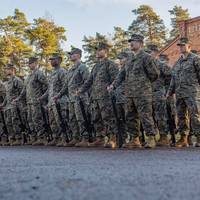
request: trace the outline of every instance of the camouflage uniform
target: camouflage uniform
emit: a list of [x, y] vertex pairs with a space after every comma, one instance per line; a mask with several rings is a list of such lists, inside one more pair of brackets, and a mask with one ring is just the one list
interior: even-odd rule
[[[63, 88], [59, 94], [59, 98], [60, 97], [65, 93], [69, 94], [68, 95], [69, 101], [68, 107], [69, 105], [69, 125], [71, 130], [73, 134], [73, 138], [77, 139], [78, 141], [80, 138], [80, 133], [86, 134], [84, 131], [85, 127], [84, 126], [84, 121], [80, 108], [79, 103], [76, 97], [76, 93], [79, 88], [84, 84], [87, 79], [89, 75], [89, 72], [85, 64], [81, 63], [78, 63], [71, 67], [68, 71], [66, 78], [66, 82]], [[84, 94], [80, 96], [84, 104], [85, 110], [88, 110], [88, 96], [86, 92], [85, 94]]]
[[[125, 132], [123, 136], [125, 141], [127, 134], [126, 136], [125, 118], [125, 107], [127, 100], [125, 94], [125, 87], [124, 83], [115, 88], [114, 92], [116, 100], [116, 107], [118, 116], [121, 122], [122, 130], [124, 130]], [[121, 71], [124, 70], [125, 66], [125, 62], [127, 62], [127, 60], [131, 58], [132, 54], [129, 52], [123, 51], [116, 57], [120, 60], [123, 60], [123, 63], [121, 63], [120, 69], [118, 74], [120, 74]]]
[[188, 135], [190, 130], [189, 124], [188, 121], [187, 113], [189, 113], [191, 122], [191, 127], [193, 131], [196, 135], [200, 135], [200, 88], [198, 80], [198, 78], [200, 74], [200, 57], [192, 53], [189, 53], [186, 59], [181, 56], [180, 58], [174, 66], [173, 71], [173, 76], [170, 85], [169, 91], [169, 95], [176, 94], [176, 104], [178, 121], [178, 125], [179, 131], [181, 135]]
[[48, 81], [43, 72], [38, 69], [36, 69], [30, 73], [25, 82], [25, 84], [21, 94], [20, 95], [20, 99], [24, 97], [26, 97], [27, 107], [28, 114], [27, 119], [31, 134], [33, 136], [43, 137], [45, 133], [45, 128], [44, 121], [41, 109], [42, 104], [39, 102], [38, 98], [42, 96], [47, 89], [48, 85]]
[[150, 55], [146, 53], [141, 49], [140, 52], [127, 62], [124, 69], [119, 73], [118, 77], [114, 83], [114, 87], [118, 87], [124, 80], [125, 84], [125, 94], [127, 98], [126, 111], [126, 120], [127, 130], [131, 135], [133, 137], [138, 137], [140, 132], [140, 119], [144, 130], [147, 135], [155, 135], [155, 127], [152, 115], [152, 81], [155, 81], [158, 77], [159, 73], [156, 66], [155, 62]]
[[53, 70], [49, 78], [49, 85], [48, 89], [44, 95], [43, 94], [43, 98], [48, 97], [48, 106], [49, 122], [53, 133], [53, 137], [56, 141], [57, 140], [61, 138], [66, 137], [66, 133], [63, 133], [62, 131], [61, 124], [61, 120], [58, 113], [57, 106], [55, 105], [59, 105], [62, 118], [62, 119], [66, 120], [68, 118], [67, 115], [67, 103], [68, 99], [67, 98], [67, 94], [63, 95], [60, 99], [55, 102], [56, 101], [52, 98], [56, 96], [57, 96], [63, 87], [65, 83], [67, 77], [67, 73], [65, 69], [60, 67], [58, 67]]
[[157, 60], [157, 65], [158, 69], [160, 72], [159, 78], [154, 82], [152, 83], [153, 91], [153, 102], [154, 118], [155, 120], [160, 134], [168, 134], [169, 129], [168, 124], [168, 120], [166, 103], [167, 103], [165, 95], [166, 95], [166, 89], [165, 85], [171, 78], [171, 71], [170, 67], [163, 62]]
[[20, 103], [22, 102], [14, 103], [13, 104], [13, 100], [17, 98], [21, 92], [23, 87], [23, 81], [19, 78], [15, 76], [13, 76], [5, 83], [6, 93], [6, 97], [3, 103], [5, 116], [5, 119], [8, 131], [9, 137], [9, 138], [14, 139], [21, 139], [21, 123], [19, 119], [19, 113]]
[[118, 72], [118, 68], [116, 64], [107, 58], [102, 61], [97, 61], [97, 62], [93, 68], [91, 74], [88, 79], [85, 83], [81, 88], [81, 93], [91, 90], [90, 99], [91, 97], [91, 106], [92, 120], [94, 124], [97, 138], [98, 137], [100, 137], [108, 135], [115, 134], [116, 132], [116, 128], [115, 121], [112, 108], [111, 99], [110, 95], [107, 90], [107, 86], [109, 86], [114, 80]]
[[[0, 79], [0, 104], [2, 104], [4, 100], [5, 96], [5, 88], [4, 84]], [[0, 116], [0, 135], [1, 137], [4, 133], [4, 129], [3, 131], [4, 127], [2, 116], [4, 114], [1, 110], [0, 113], [1, 111]]]

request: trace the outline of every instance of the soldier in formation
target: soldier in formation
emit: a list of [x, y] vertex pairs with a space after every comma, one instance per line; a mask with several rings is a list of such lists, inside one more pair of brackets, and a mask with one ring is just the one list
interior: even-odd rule
[[[194, 142], [191, 136], [197, 136], [195, 147], [200, 147], [200, 57], [191, 50], [191, 44], [187, 38], [180, 38], [178, 45], [180, 49], [180, 57], [173, 67], [169, 66], [168, 55], [160, 54], [158, 48], [155, 44], [148, 45], [146, 50], [144, 46], [144, 37], [139, 34], [132, 34], [129, 40], [130, 48], [117, 54], [118, 64], [109, 58], [109, 45], [101, 42], [96, 49], [96, 60], [91, 72], [81, 59], [83, 51], [74, 47], [68, 54], [70, 58], [71, 66], [67, 70], [61, 67], [62, 63], [62, 56], [56, 52], [51, 56], [50, 61], [53, 69], [50, 75], [46, 76], [39, 66], [37, 57], [30, 57], [28, 63], [30, 71], [24, 82], [16, 76], [16, 67], [10, 63], [5, 67], [6, 81], [0, 81], [0, 145], [39, 145], [73, 147], [97, 147], [112, 148], [121, 147], [131, 149], [144, 147], [149, 148], [174, 145], [179, 148], [188, 146]], [[180, 133], [180, 138], [176, 141], [175, 133]]]

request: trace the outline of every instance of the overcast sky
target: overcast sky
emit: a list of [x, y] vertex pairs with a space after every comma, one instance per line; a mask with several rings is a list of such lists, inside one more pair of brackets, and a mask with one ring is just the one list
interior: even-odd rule
[[103, 34], [112, 33], [114, 26], [120, 26], [125, 29], [129, 26], [133, 19], [133, 15], [130, 11], [140, 6], [138, 5], [145, 4], [150, 5], [161, 17], [164, 21], [168, 28], [170, 25], [170, 17], [168, 11], [170, 9], [175, 5], [180, 5], [184, 8], [188, 8], [192, 18], [200, 15], [200, 0], [170, 0], [166, 1], [162, 0], [53, 0], [0, 0], [0, 18], [4, 18], [8, 15], [12, 15], [15, 8], [19, 9], [25, 13], [29, 20], [36, 18], [51, 15], [56, 24], [66, 27], [67, 32], [66, 33], [68, 40], [66, 45], [67, 49], [72, 45], [81, 48], [83, 36], [86, 35], [94, 35], [97, 31]]

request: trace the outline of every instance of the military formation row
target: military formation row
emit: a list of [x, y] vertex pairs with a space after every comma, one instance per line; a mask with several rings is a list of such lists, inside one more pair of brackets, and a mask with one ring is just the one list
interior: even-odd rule
[[[75, 147], [104, 147], [111, 148], [122, 147], [131, 149], [140, 147], [153, 148], [157, 146], [169, 146], [172, 144], [178, 147], [185, 147], [191, 145], [191, 135], [197, 136], [196, 147], [200, 146], [200, 57], [191, 52], [191, 48], [190, 43], [187, 38], [181, 38], [178, 44], [180, 48], [180, 58], [173, 67], [169, 66], [167, 55], [159, 55], [159, 51], [156, 45], [149, 45], [146, 50], [143, 46], [143, 36], [138, 34], [133, 34], [129, 40], [130, 50], [121, 52], [118, 56], [119, 63], [117, 64], [108, 58], [109, 47], [106, 44], [100, 43], [96, 50], [96, 62], [91, 72], [89, 72], [87, 66], [81, 61], [82, 51], [76, 48], [72, 49], [69, 53], [73, 65], [67, 71], [61, 67], [62, 57], [58, 54], [53, 54], [50, 60], [53, 70], [50, 76], [46, 77], [43, 72], [39, 69], [37, 57], [30, 57], [28, 65], [31, 71], [24, 82], [15, 75], [16, 70], [12, 64], [8, 64], [5, 69], [8, 81], [0, 82], [0, 127], [1, 145], [21, 145], [25, 144], [34, 145], [39, 145]], [[179, 133], [181, 137], [176, 141], [175, 133]], [[159, 134], [159, 141], [154, 137]]]

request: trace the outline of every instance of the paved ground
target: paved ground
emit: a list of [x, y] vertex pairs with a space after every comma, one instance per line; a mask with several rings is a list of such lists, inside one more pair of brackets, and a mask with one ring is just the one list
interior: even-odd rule
[[171, 149], [139, 150], [132, 151], [122, 150], [112, 151], [114, 150], [106, 150], [62, 148], [30, 147], [0, 147], [0, 200], [89, 200], [120, 200], [124, 199], [129, 200], [143, 200], [166, 200], [171, 199], [182, 200], [187, 199], [200, 200], [200, 149], [195, 148], [179, 150]]

